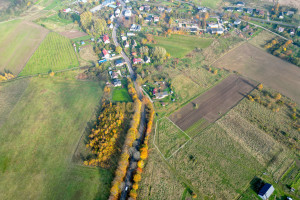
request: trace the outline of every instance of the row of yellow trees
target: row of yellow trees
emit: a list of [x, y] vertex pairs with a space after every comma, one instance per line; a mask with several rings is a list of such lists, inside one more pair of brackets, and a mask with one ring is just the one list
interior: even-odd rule
[[133, 143], [136, 139], [138, 135], [138, 129], [140, 122], [142, 103], [138, 98], [134, 85], [130, 79], [128, 79], [128, 90], [134, 102], [134, 113], [132, 118], [131, 125], [130, 129], [128, 131], [122, 151], [119, 162], [118, 163], [118, 168], [117, 168], [115, 173], [115, 177], [112, 183], [112, 187], [111, 187], [109, 200], [117, 200], [122, 190], [121, 189], [121, 185], [125, 177], [127, 169], [129, 165], [129, 156], [130, 158], [129, 150]]
[[0, 73], [0, 82], [3, 81], [4, 81], [14, 78], [14, 75], [10, 73], [4, 73], [4, 75], [1, 75]]
[[104, 163], [109, 160], [111, 156], [116, 150], [116, 143], [117, 139], [122, 131], [123, 127], [125, 111], [125, 106], [121, 106], [121, 104], [113, 105], [111, 102], [107, 103], [104, 101], [102, 105], [102, 111], [98, 119], [98, 123], [95, 129], [94, 128], [89, 136], [89, 142], [86, 146], [91, 149], [93, 154], [96, 154], [96, 158], [84, 161], [85, 166], [86, 165], [99, 166], [103, 166]]
[[145, 160], [147, 159], [148, 155], [148, 144], [150, 135], [152, 131], [152, 128], [154, 116], [155, 112], [154, 111], [153, 104], [147, 99], [145, 99], [147, 112], [147, 121], [148, 119], [146, 133], [144, 140], [144, 143], [142, 147], [141, 149], [140, 147], [140, 159], [138, 162], [138, 167], [135, 174], [133, 178], [133, 186], [129, 194], [130, 198], [135, 200], [137, 197], [137, 191], [139, 186], [138, 185], [141, 180], [141, 176], [143, 169]]

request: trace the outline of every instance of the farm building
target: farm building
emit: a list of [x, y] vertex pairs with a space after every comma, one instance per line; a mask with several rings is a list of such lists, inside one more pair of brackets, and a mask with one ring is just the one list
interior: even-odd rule
[[153, 90], [153, 94], [154, 94], [156, 99], [162, 99], [168, 96], [169, 95], [167, 91], [156, 93], [155, 94]]
[[236, 6], [245, 6], [245, 3], [240, 1], [236, 3]]
[[212, 28], [211, 31], [212, 34], [223, 34], [224, 33], [224, 29], [222, 28]]
[[274, 188], [271, 184], [267, 183], [266, 183], [259, 192], [258, 194], [260, 198], [264, 199], [262, 200], [267, 200], [272, 194], [274, 192]]

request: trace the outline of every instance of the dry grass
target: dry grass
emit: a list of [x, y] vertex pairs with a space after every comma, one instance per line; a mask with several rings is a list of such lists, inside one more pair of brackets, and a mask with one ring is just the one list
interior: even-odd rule
[[207, 129], [199, 135], [190, 143], [170, 159], [170, 162], [175, 169], [182, 175], [191, 182], [193, 186], [197, 188], [200, 192], [208, 197], [208, 199], [234, 199], [250, 181], [263, 167], [257, 160], [246, 151], [235, 141], [230, 138], [226, 132], [226, 131], [216, 124], [214, 124], [211, 128]]
[[97, 61], [99, 58], [96, 54], [93, 49], [93, 46], [92, 45], [88, 45], [80, 48], [80, 52], [79, 53], [81, 58], [87, 61], [96, 62], [97, 62]]
[[186, 142], [189, 140], [189, 137], [182, 131], [177, 127], [167, 118], [162, 118], [157, 122], [157, 126], [155, 138], [155, 142], [158, 147], [163, 154], [165, 158], [169, 157], [179, 148]]
[[149, 151], [150, 155], [148, 160], [145, 166], [144, 171], [142, 175], [142, 180], [139, 186], [138, 195], [138, 199], [163, 199], [170, 200], [179, 199], [183, 192], [184, 188], [176, 178], [171, 174], [169, 170], [166, 166], [161, 157], [158, 153], [156, 149], [150, 148]]
[[275, 36], [275, 35], [267, 31], [261, 31], [259, 34], [250, 40], [249, 39], [249, 43], [250, 43], [255, 46], [260, 48], [264, 49], [264, 46], [266, 43], [276, 37]]

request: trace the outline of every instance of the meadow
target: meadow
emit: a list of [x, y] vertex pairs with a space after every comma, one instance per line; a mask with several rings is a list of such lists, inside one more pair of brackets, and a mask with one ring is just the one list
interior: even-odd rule
[[[209, 7], [210, 8], [214, 9], [218, 7], [222, 1], [223, 0], [201, 0], [200, 3], [201, 1], [201, 6]], [[197, 0], [193, 0], [195, 4], [199, 4], [199, 1]]]
[[157, 123], [157, 127], [155, 135], [155, 143], [166, 159], [167, 158], [169, 157], [185, 143], [190, 139], [188, 135], [187, 135], [182, 131], [167, 118], [161, 118]]
[[49, 73], [49, 71], [57, 71], [69, 68], [78, 67], [78, 59], [69, 39], [68, 39], [63, 36], [53, 32], [50, 32], [45, 39], [30, 59], [23, 70], [20, 74], [20, 76], [24, 76], [37, 74], [42, 73]]
[[130, 102], [132, 101], [130, 96], [127, 90], [127, 88], [114, 88], [112, 94], [112, 101], [117, 102]]
[[28, 86], [0, 130], [0, 199], [107, 199], [109, 194], [110, 184], [113, 177], [113, 171], [99, 168], [84, 167], [70, 162], [80, 138], [91, 119], [95, 117], [95, 113], [101, 99], [102, 93], [102, 87], [97, 82], [85, 81], [79, 81], [59, 76], [49, 77], [45, 76], [31, 78]]
[[12, 72], [16, 77], [21, 70], [22, 70], [26, 63], [40, 43], [46, 36], [48, 30], [41, 27], [33, 23], [25, 21], [19, 20], [12, 20], [14, 21], [5, 22], [0, 24], [0, 30], [1, 34], [0, 41], [0, 72], [4, 73], [4, 70], [8, 70]]
[[183, 57], [190, 52], [196, 48], [202, 48], [200, 49], [206, 48], [212, 43], [213, 39], [209, 39], [201, 38], [194, 36], [176, 35], [172, 35], [169, 37], [164, 37], [158, 36], [154, 37], [155, 41], [158, 43], [153, 46], [160, 46], [165, 48], [167, 52], [171, 54], [172, 57], [180, 58]]

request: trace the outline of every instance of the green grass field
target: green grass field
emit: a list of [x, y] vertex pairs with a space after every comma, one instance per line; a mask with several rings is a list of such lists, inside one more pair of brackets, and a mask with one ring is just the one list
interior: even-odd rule
[[19, 20], [12, 20], [14, 21], [5, 22], [0, 24], [0, 31], [1, 35], [0, 40], [0, 72], [4, 72], [5, 69], [11, 71], [16, 77], [21, 70], [22, 70], [25, 65], [27, 61], [34, 52], [34, 51], [47, 34], [48, 30], [45, 29], [37, 25], [30, 22], [26, 22]]
[[172, 35], [169, 37], [163, 37], [157, 36], [153, 38], [157, 41], [157, 44], [153, 45], [154, 46], [160, 46], [165, 48], [167, 52], [171, 54], [172, 57], [176, 57], [179, 58], [183, 57], [190, 52], [196, 48], [205, 48], [209, 46], [212, 43], [213, 39], [205, 39], [194, 36], [176, 35]]
[[55, 77], [32, 78], [27, 88], [3, 125], [0, 130], [0, 199], [107, 199], [109, 194], [110, 184], [113, 177], [113, 171], [96, 168], [85, 167], [73, 164], [71, 159], [78, 142], [88, 123], [95, 114], [95, 111], [101, 99], [102, 93], [102, 89], [97, 82], [70, 80], [66, 81], [64, 77]]
[[158, 124], [157, 125], [158, 129], [156, 130], [155, 141], [156, 144], [165, 157], [166, 158], [170, 157], [173, 153], [185, 143], [189, 140], [189, 137], [177, 127], [168, 119], [166, 118], [162, 118], [157, 122]]
[[112, 101], [117, 102], [130, 102], [132, 101], [130, 96], [126, 88], [114, 88], [112, 94]]
[[195, 3], [198, 4], [200, 3], [201, 7], [202, 6], [208, 7], [214, 9], [218, 7], [218, 5], [223, 1], [221, 0], [194, 0]]
[[76, 67], [79, 65], [76, 54], [71, 44], [70, 40], [56, 33], [52, 32], [47, 35], [47, 36], [26, 65], [22, 72], [21, 71], [20, 76], [32, 75], [42, 73], [48, 73], [50, 70], [55, 71]]

